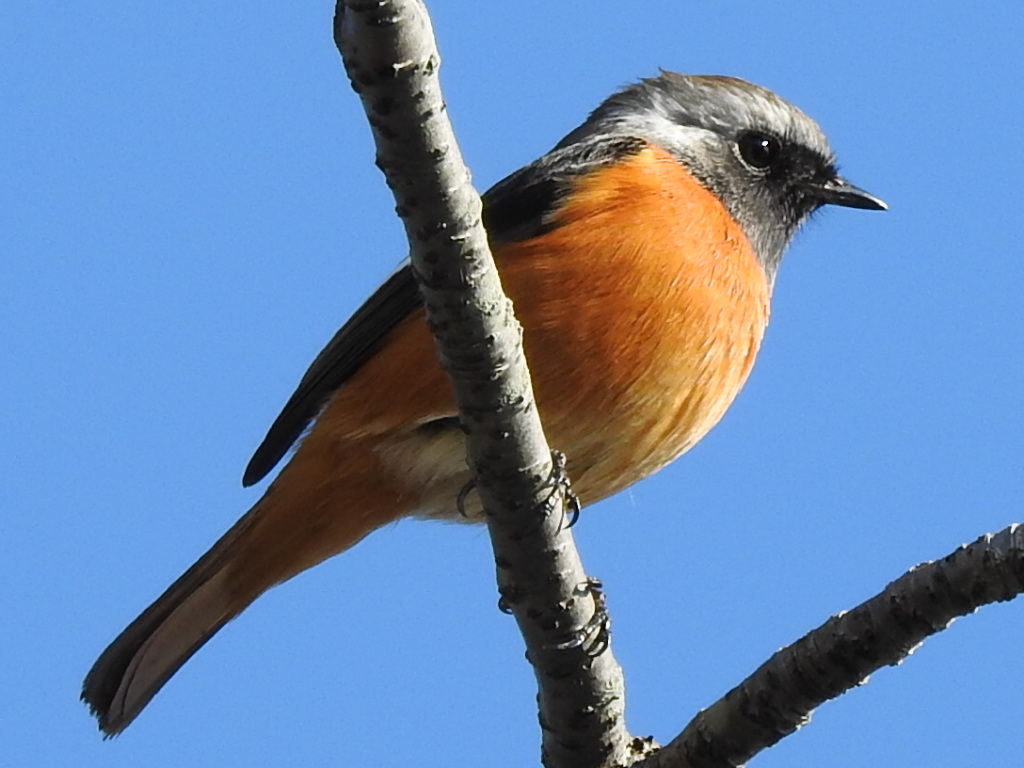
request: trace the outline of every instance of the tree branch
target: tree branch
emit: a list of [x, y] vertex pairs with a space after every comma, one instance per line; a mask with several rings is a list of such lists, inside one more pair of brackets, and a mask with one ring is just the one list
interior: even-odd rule
[[989, 534], [939, 560], [919, 565], [856, 608], [833, 617], [795, 643], [777, 652], [746, 680], [706, 710], [701, 711], [672, 742], [633, 768], [735, 768], [806, 723], [815, 707], [865, 682], [869, 674], [886, 665], [897, 665], [927, 637], [944, 629], [957, 617], [968, 614], [988, 603], [1010, 600], [1024, 591], [1024, 527], [1015, 524], [993, 535]]
[[598, 586], [586, 577], [564, 519], [567, 484], [544, 439], [520, 342], [521, 331], [502, 292], [481, 221], [481, 205], [462, 160], [444, 108], [437, 76], [439, 60], [426, 11], [420, 0], [339, 0], [336, 7], [335, 39], [353, 87], [362, 99], [376, 142], [378, 164], [392, 189], [411, 247], [410, 256], [442, 363], [451, 381], [466, 436], [468, 456], [494, 548], [501, 605], [515, 615], [538, 679], [543, 762], [552, 768], [579, 768], [626, 763], [632, 753], [623, 718], [624, 696], [621, 670], [607, 647], [607, 620]]
[[599, 586], [585, 575], [564, 518], [568, 484], [544, 440], [520, 343], [521, 333], [495, 271], [480, 218], [480, 200], [471, 185], [446, 116], [437, 77], [439, 61], [426, 12], [421, 0], [338, 0], [334, 36], [353, 87], [363, 101], [377, 144], [377, 160], [394, 194], [410, 243], [410, 255], [443, 366], [450, 377], [466, 435], [468, 456], [494, 548], [502, 607], [515, 615], [538, 679], [543, 763], [551, 768], [591, 768], [632, 764], [646, 768], [734, 768], [803, 725], [815, 707], [862, 683], [876, 668], [901, 662], [923, 639], [984, 604], [1009, 599], [1024, 591], [1024, 528], [1014, 526], [959, 549], [944, 560], [918, 566], [854, 610], [839, 615], [775, 655], [741, 684], [699, 715], [668, 745], [652, 754], [653, 744], [629, 737], [623, 719], [624, 691], [621, 671], [608, 648], [608, 620]]

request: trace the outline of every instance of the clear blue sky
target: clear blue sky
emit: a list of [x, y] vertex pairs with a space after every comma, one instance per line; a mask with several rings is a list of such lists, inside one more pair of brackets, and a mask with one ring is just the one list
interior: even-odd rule
[[[405, 522], [267, 595], [198, 654], [121, 738], [104, 744], [77, 698], [81, 677], [103, 646], [258, 497], [238, 481], [253, 448], [321, 344], [405, 254], [401, 229], [374, 161], [368, 130], [330, 39], [331, 3], [54, 3], [7, 3], [0, 13], [0, 239], [2, 575], [0, 766], [148, 766], [532, 765], [539, 755], [533, 685], [512, 620], [498, 612], [484, 530]], [[889, 214], [830, 209], [807, 226], [782, 265], [767, 340], [750, 382], [721, 425], [693, 453], [629, 492], [585, 511], [576, 531], [589, 572], [604, 580], [614, 621], [614, 648], [627, 673], [629, 726], [665, 739], [785, 643], [874, 593], [911, 566], [1023, 517], [1024, 246], [1021, 241], [1024, 12], [1016, 4], [743, 2], [476, 3], [433, 1], [449, 110], [480, 189], [546, 150], [613, 88], [659, 68], [741, 76], [774, 89], [820, 120], [850, 179], [890, 202]], [[1024, 605], [1010, 603], [962, 620], [908, 660], [818, 711], [811, 726], [755, 759], [756, 766], [1019, 765], [1020, 701]]]

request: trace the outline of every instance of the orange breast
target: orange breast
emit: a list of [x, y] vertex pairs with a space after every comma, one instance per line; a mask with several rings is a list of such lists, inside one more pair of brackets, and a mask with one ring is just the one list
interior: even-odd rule
[[[768, 318], [768, 285], [744, 235], [719, 202], [664, 152], [649, 148], [628, 161], [582, 177], [555, 216], [556, 228], [524, 243], [496, 244], [495, 251], [504, 287], [524, 328], [524, 345], [549, 443], [566, 454], [575, 488], [586, 503], [602, 498], [653, 472], [693, 445], [719, 420], [748, 375]], [[456, 412], [420, 311], [394, 329], [385, 347], [338, 392], [307, 441], [325, 438], [335, 442], [391, 433], [394, 463], [407, 465], [418, 454], [424, 483], [466, 471], [459, 444], [400, 439], [413, 425]], [[396, 479], [408, 480], [410, 473], [395, 466]]]
[[557, 227], [541, 237], [499, 249], [502, 278], [525, 329], [525, 347], [549, 441], [569, 457], [571, 478], [585, 501], [608, 496], [664, 465], [692, 446], [718, 421], [748, 376], [768, 320], [769, 288], [745, 235], [716, 198], [697, 183], [675, 160], [661, 150], [648, 149], [626, 162], [583, 177], [556, 216]]

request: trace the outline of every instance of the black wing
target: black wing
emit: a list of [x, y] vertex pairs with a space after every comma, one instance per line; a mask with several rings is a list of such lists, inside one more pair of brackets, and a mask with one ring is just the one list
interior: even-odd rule
[[272, 470], [333, 394], [376, 350], [385, 335], [406, 316], [422, 305], [418, 289], [410, 267], [407, 262], [385, 281], [349, 319], [316, 357], [249, 462], [243, 476], [243, 485], [247, 487], [258, 482]]
[[[315, 359], [248, 464], [243, 476], [243, 486], [249, 486], [258, 482], [272, 470], [337, 390], [376, 352], [385, 337], [403, 318], [423, 305], [410, 266], [406, 264], [391, 276], [347, 321]], [[551, 225], [551, 215], [573, 178], [642, 149], [646, 142], [629, 136], [587, 140], [558, 148], [499, 182], [483, 195], [483, 220], [492, 243], [525, 240], [547, 231]]]

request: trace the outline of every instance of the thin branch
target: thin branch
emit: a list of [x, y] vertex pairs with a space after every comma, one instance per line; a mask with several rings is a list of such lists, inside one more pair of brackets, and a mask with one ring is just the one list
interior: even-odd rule
[[833, 617], [795, 643], [777, 652], [744, 682], [706, 710], [699, 713], [673, 742], [632, 768], [734, 768], [807, 723], [813, 708], [865, 682], [869, 674], [883, 666], [900, 664], [927, 637], [944, 629], [957, 617], [968, 614], [988, 603], [1010, 600], [1024, 591], [1024, 526], [1014, 525], [961, 547], [942, 560], [919, 565], [856, 608]]
[[630, 740], [623, 723], [623, 676], [607, 645], [607, 620], [598, 586], [586, 577], [565, 521], [566, 482], [544, 439], [520, 342], [521, 331], [502, 292], [482, 226], [480, 200], [471, 185], [445, 111], [437, 76], [439, 61], [426, 11], [420, 0], [338, 0], [334, 36], [352, 84], [365, 107], [377, 146], [377, 160], [394, 194], [410, 242], [412, 266], [418, 280], [441, 361], [452, 383], [466, 436], [469, 460], [494, 547], [502, 606], [514, 614], [527, 645], [527, 655], [538, 677], [543, 762], [552, 768], [584, 768], [625, 763], [630, 757]]

